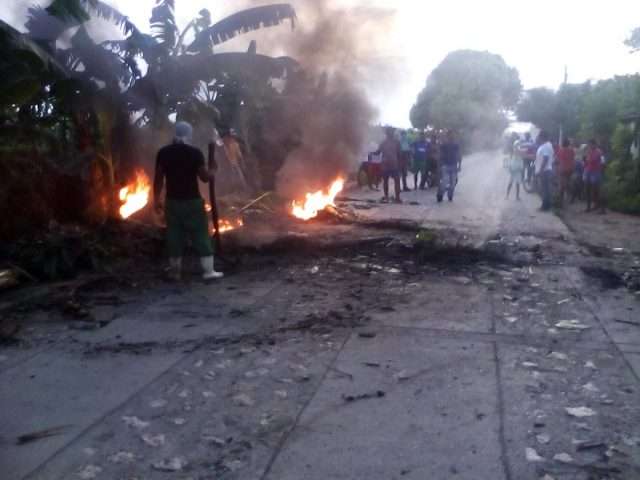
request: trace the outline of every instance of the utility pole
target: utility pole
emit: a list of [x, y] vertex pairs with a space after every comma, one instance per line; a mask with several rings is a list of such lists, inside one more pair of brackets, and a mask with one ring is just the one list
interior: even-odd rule
[[[564, 133], [563, 124], [561, 120], [559, 135], [559, 146], [562, 146], [564, 139]], [[562, 86], [566, 86], [568, 83], [568, 66], [566, 65], [565, 64], [564, 79]]]

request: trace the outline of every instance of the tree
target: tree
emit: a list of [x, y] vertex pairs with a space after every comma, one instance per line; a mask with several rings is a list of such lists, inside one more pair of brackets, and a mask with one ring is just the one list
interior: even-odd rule
[[633, 31], [630, 36], [625, 42], [625, 44], [631, 48], [633, 52], [635, 52], [640, 51], [640, 27], [639, 27], [634, 30]]
[[556, 137], [558, 136], [562, 127], [565, 137], [575, 138], [581, 132], [581, 120], [584, 114], [584, 103], [591, 89], [589, 82], [584, 84], [568, 84], [561, 86], [557, 92], [547, 88], [537, 88], [526, 91], [516, 109], [518, 120], [532, 123]]
[[424, 128], [428, 126], [457, 130], [468, 136], [474, 132], [492, 136], [501, 134], [507, 124], [506, 113], [517, 104], [522, 87], [517, 70], [508, 66], [500, 56], [485, 52], [469, 50], [463, 50], [450, 53], [438, 67], [430, 75], [411, 112], [411, 121], [416, 128]]

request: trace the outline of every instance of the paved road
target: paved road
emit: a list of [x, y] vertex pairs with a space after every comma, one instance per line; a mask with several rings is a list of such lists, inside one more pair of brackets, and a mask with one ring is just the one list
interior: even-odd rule
[[[138, 302], [105, 329], [89, 332], [70, 331], [41, 319], [31, 325], [26, 346], [0, 349], [0, 422], [2, 479], [138, 478], [223, 479], [541, 479], [640, 478], [640, 409], [639, 405], [640, 343], [636, 298], [625, 289], [606, 289], [598, 269], [588, 276], [579, 268], [592, 261], [583, 238], [577, 238], [555, 215], [538, 213], [536, 199], [526, 195], [521, 202], [505, 201], [506, 177], [497, 154], [484, 154], [468, 157], [454, 203], [436, 204], [434, 192], [409, 193], [404, 199], [420, 205], [380, 205], [367, 202], [380, 194], [352, 191], [358, 214], [374, 219], [412, 219], [435, 231], [442, 242], [463, 240], [495, 254], [471, 258], [466, 250], [446, 249], [422, 263], [410, 247], [414, 234], [362, 231], [357, 227], [334, 227], [341, 236], [366, 238], [365, 246], [287, 255], [252, 265], [214, 286], [165, 287]], [[16, 446], [17, 435], [65, 425], [57, 435]]]

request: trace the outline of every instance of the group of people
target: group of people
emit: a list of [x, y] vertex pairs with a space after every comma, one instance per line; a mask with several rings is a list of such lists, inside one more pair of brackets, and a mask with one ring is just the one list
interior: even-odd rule
[[410, 172], [413, 176], [414, 190], [424, 190], [434, 185], [437, 179], [438, 186], [437, 199], [441, 203], [446, 195], [449, 201], [453, 201], [455, 190], [462, 164], [462, 151], [453, 131], [432, 134], [429, 139], [424, 131], [418, 133], [417, 138], [412, 138], [411, 132], [405, 131], [399, 131], [392, 127], [385, 127], [385, 138], [376, 151], [369, 153], [365, 168], [370, 188], [377, 190], [382, 182], [384, 195], [382, 199], [383, 204], [391, 201], [389, 194], [389, 182], [393, 179], [395, 191], [394, 203], [402, 203], [401, 192], [409, 192], [408, 179]]
[[556, 179], [558, 207], [563, 208], [566, 197], [573, 203], [578, 199], [586, 199], [587, 212], [596, 211], [604, 212], [605, 208], [601, 193], [601, 189], [604, 177], [605, 157], [596, 140], [592, 140], [586, 145], [570, 139], [564, 139], [561, 145], [553, 145], [547, 131], [542, 131], [535, 142], [528, 132], [522, 138], [516, 133], [511, 138], [508, 166], [511, 176], [507, 191], [508, 199], [515, 184], [516, 190], [516, 198], [520, 200], [520, 189], [523, 182], [527, 181], [539, 185], [542, 198], [541, 210], [546, 211], [551, 210], [553, 203], [553, 184]]

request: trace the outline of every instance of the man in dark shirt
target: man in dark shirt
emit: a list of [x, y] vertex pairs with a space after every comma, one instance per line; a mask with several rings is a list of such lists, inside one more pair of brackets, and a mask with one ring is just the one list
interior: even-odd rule
[[412, 171], [414, 174], [414, 187], [416, 191], [418, 188], [418, 176], [420, 175], [421, 179], [420, 184], [420, 189], [424, 190], [426, 186], [430, 169], [429, 165], [430, 145], [426, 138], [426, 133], [421, 132], [418, 140], [412, 144], [413, 152], [413, 160]]
[[455, 191], [458, 181], [458, 173], [460, 172], [462, 160], [460, 145], [456, 141], [453, 132], [449, 130], [445, 141], [442, 145], [440, 151], [440, 182], [437, 197], [438, 202], [442, 202], [446, 192], [449, 201], [453, 201]]
[[[215, 181], [215, 171], [206, 169], [204, 154], [198, 149], [189, 145], [192, 135], [192, 126], [185, 122], [178, 122], [176, 126], [176, 135], [173, 143], [163, 148], [158, 152], [154, 185], [154, 198], [156, 211], [165, 213], [167, 225], [167, 247], [170, 261], [171, 277], [177, 281], [181, 276], [183, 251], [186, 241], [190, 239], [201, 260], [204, 281], [221, 278], [223, 274], [215, 271], [213, 252], [204, 201], [199, 192], [198, 178], [204, 182]], [[162, 205], [161, 196], [166, 181], [166, 207]]]

